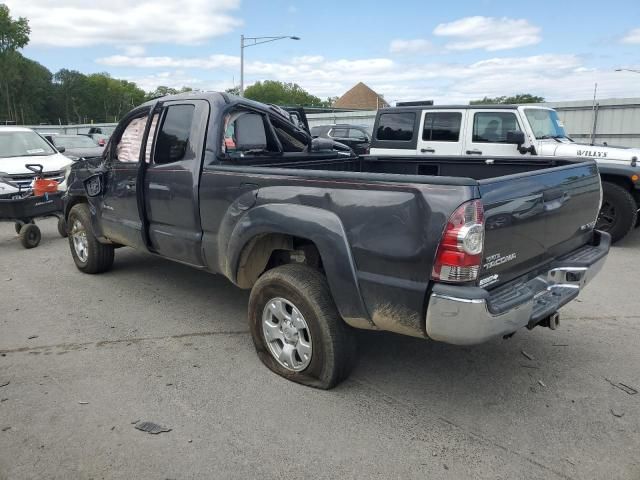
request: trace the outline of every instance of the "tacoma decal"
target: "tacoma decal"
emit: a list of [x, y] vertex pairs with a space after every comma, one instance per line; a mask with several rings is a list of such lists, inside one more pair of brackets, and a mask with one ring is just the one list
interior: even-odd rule
[[499, 253], [487, 257], [486, 262], [484, 265], [484, 269], [487, 270], [506, 263], [516, 259], [517, 255], [515, 252], [507, 255], [503, 256]]

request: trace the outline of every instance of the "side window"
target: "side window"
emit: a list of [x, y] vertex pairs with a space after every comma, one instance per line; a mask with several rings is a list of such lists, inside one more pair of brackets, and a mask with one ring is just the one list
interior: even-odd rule
[[154, 160], [154, 164], [166, 164], [180, 161], [184, 159], [188, 156], [189, 142], [189, 138], [195, 109], [194, 105], [174, 105], [168, 107], [163, 119], [162, 124], [156, 138], [156, 144]]
[[365, 134], [365, 133], [358, 129], [351, 128], [350, 130], [349, 128], [349, 133], [348, 138], [355, 140], [363, 141], [367, 138]]
[[126, 127], [116, 147], [116, 154], [118, 161], [125, 163], [137, 163], [139, 159], [142, 137], [147, 120], [147, 116], [134, 118]]
[[511, 131], [520, 131], [515, 113], [505, 112], [479, 112], [474, 114], [473, 131], [472, 141], [476, 143], [507, 143], [507, 133]]
[[411, 141], [413, 137], [413, 132], [415, 120], [415, 112], [408, 112], [404, 113], [385, 113], [380, 115], [379, 119], [378, 128], [376, 132], [376, 138], [379, 140], [394, 141]]
[[459, 112], [427, 112], [425, 116], [422, 139], [426, 141], [457, 142], [459, 141], [462, 114]]
[[293, 153], [298, 152], [302, 152], [306, 150], [308, 145], [308, 136], [300, 130], [296, 130], [289, 125], [278, 120], [272, 117], [270, 117], [273, 126], [284, 153], [290, 152]]
[[333, 138], [347, 138], [348, 136], [348, 129], [346, 128], [334, 128], [330, 131], [329, 136]]

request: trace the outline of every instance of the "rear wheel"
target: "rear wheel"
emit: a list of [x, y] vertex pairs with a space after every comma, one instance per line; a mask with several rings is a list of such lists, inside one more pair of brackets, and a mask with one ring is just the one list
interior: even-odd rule
[[110, 245], [100, 243], [93, 233], [91, 226], [90, 215], [87, 204], [77, 204], [70, 211], [67, 222], [69, 237], [69, 242], [72, 256], [78, 269], [86, 273], [92, 274], [105, 272], [111, 268], [114, 260], [114, 247]]
[[20, 241], [24, 248], [29, 249], [34, 248], [38, 246], [41, 240], [41, 232], [38, 226], [31, 223], [27, 223], [22, 225], [19, 233]]
[[20, 234], [20, 231], [23, 225], [28, 224], [34, 224], [34, 221], [32, 220], [18, 220], [17, 222], [16, 220], [14, 227], [17, 234]]
[[636, 225], [638, 205], [630, 192], [625, 188], [610, 182], [603, 182], [603, 201], [596, 224], [597, 229], [610, 233], [614, 243], [626, 236]]
[[306, 385], [323, 389], [330, 389], [348, 376], [355, 363], [356, 355], [356, 344], [353, 331], [340, 317], [332, 298], [325, 278], [319, 271], [303, 265], [289, 264], [268, 271], [258, 279], [252, 290], [249, 302], [249, 317], [251, 333], [259, 358], [272, 371], [290, 380]]

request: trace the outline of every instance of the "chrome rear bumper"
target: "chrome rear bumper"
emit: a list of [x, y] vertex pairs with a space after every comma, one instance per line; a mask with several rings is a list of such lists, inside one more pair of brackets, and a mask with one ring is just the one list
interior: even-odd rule
[[426, 317], [426, 334], [433, 340], [460, 345], [478, 344], [493, 338], [510, 334], [525, 326], [532, 327], [570, 301], [595, 277], [605, 263], [610, 244], [610, 235], [600, 232], [594, 232], [594, 240], [598, 241], [598, 245], [588, 245], [559, 259], [551, 265], [549, 270], [530, 280], [512, 282], [491, 292], [475, 287], [461, 287], [436, 284], [429, 300]]

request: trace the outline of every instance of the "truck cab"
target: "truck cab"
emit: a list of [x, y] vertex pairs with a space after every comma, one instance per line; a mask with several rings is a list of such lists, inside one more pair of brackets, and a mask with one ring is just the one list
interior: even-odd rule
[[603, 183], [603, 202], [596, 228], [610, 233], [614, 241], [620, 240], [636, 226], [640, 207], [640, 167], [638, 163], [640, 149], [579, 144], [569, 137], [556, 111], [548, 107], [521, 105], [468, 105], [464, 106], [422, 106], [398, 107], [381, 110], [377, 114], [371, 146], [371, 156], [424, 156], [457, 155], [474, 157], [537, 156], [567, 157], [579, 159], [592, 158], [597, 162]]

